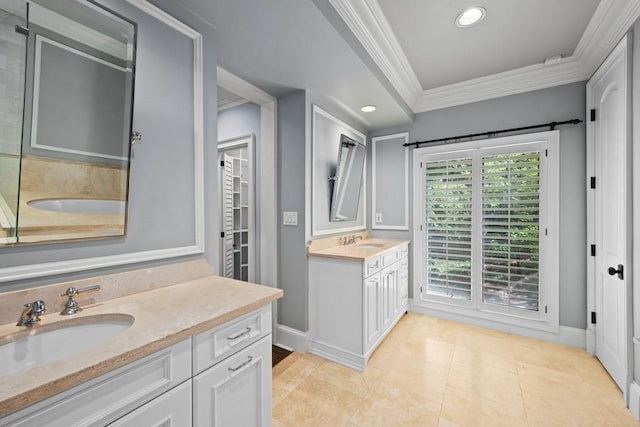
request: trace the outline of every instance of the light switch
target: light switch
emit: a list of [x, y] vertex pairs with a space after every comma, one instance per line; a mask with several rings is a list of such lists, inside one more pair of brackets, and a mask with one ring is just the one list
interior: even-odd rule
[[376, 223], [382, 223], [382, 214], [380, 213], [376, 213], [375, 218]]
[[293, 212], [283, 211], [283, 225], [288, 226], [297, 226], [298, 224], [298, 214], [297, 212]]

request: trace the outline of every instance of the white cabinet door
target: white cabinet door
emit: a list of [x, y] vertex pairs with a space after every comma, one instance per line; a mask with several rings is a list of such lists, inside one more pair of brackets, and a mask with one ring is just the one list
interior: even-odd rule
[[192, 389], [191, 379], [177, 387], [146, 404], [124, 417], [109, 425], [111, 427], [138, 427], [142, 426], [167, 427], [183, 427], [192, 425]]
[[271, 426], [271, 336], [264, 338], [200, 374], [194, 377], [194, 426], [205, 427], [251, 426]]
[[364, 280], [364, 337], [365, 343], [364, 347], [366, 353], [376, 341], [381, 333], [381, 287], [380, 276], [378, 273]]
[[381, 312], [381, 328], [384, 332], [389, 326], [393, 319], [394, 304], [393, 299], [394, 283], [394, 275], [390, 266], [381, 271], [381, 291], [382, 295]]

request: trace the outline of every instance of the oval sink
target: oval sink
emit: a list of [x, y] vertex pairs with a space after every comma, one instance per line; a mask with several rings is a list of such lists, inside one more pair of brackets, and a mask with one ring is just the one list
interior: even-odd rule
[[385, 246], [385, 244], [379, 243], [361, 243], [363, 244], [359, 244], [355, 245], [355, 247], [365, 249], [376, 248], [380, 248]]
[[30, 201], [27, 204], [33, 208], [57, 212], [84, 214], [115, 215], [124, 215], [126, 205], [126, 201], [116, 200], [90, 199], [42, 199]]
[[92, 316], [62, 321], [44, 325], [36, 325], [31, 329], [0, 338], [0, 377], [6, 375], [29, 370], [38, 366], [42, 366], [87, 350], [106, 341], [129, 328], [134, 322], [133, 316], [113, 314], [109, 315]]

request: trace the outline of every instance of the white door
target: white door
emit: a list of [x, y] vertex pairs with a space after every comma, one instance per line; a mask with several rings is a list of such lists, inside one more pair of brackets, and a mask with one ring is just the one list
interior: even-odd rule
[[234, 243], [233, 196], [233, 162], [228, 154], [224, 153], [221, 155], [222, 179], [222, 183], [221, 187], [222, 193], [222, 230], [223, 234], [222, 239], [222, 269], [224, 277], [234, 278]]
[[193, 427], [225, 427], [229, 426], [248, 427], [263, 427], [270, 426], [272, 421], [271, 378], [271, 336], [262, 339], [196, 376], [193, 380], [193, 398], [194, 404]]
[[629, 240], [630, 178], [629, 159], [631, 155], [627, 130], [627, 78], [627, 42], [625, 37], [611, 54], [589, 82], [590, 108], [595, 109], [595, 120], [591, 124], [595, 178], [595, 189], [594, 234], [596, 247], [595, 266], [595, 290], [594, 303], [596, 312], [595, 337], [595, 354], [621, 389], [626, 392], [629, 342], [629, 319], [630, 283]]

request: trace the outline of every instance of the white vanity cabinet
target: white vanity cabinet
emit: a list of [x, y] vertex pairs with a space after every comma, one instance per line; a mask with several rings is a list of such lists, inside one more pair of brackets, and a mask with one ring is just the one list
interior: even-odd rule
[[271, 419], [271, 306], [268, 305], [164, 349], [0, 419], [0, 426], [25, 427], [40, 425], [49, 427], [90, 426], [134, 427], [158, 425], [167, 426], [270, 426]]
[[408, 246], [405, 244], [380, 253], [364, 261], [343, 258], [315, 256], [309, 256], [310, 344], [310, 352], [363, 371], [371, 354], [407, 309], [408, 303]]

